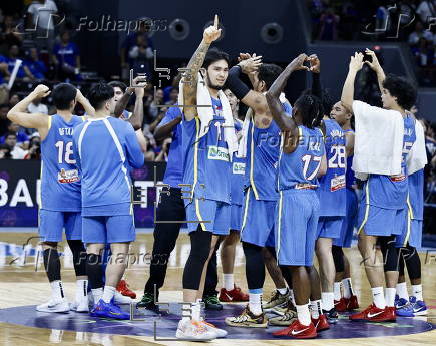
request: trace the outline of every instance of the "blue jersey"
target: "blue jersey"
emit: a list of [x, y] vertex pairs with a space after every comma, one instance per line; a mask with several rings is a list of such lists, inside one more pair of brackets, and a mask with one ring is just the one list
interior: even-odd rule
[[184, 196], [186, 205], [190, 203], [192, 198], [212, 200], [231, 204], [231, 179], [229, 178], [231, 174], [231, 160], [227, 142], [225, 141], [224, 128], [225, 119], [222, 115], [222, 106], [220, 100], [212, 98], [212, 104], [214, 111], [213, 118], [210, 123], [206, 134], [199, 138], [200, 124], [200, 119], [196, 117], [190, 121], [182, 120], [182, 151], [184, 159], [183, 164], [183, 182], [184, 186], [181, 191], [190, 191], [189, 196]]
[[364, 190], [366, 200], [367, 204], [387, 209], [402, 209], [406, 206], [408, 190], [407, 167], [406, 160], [408, 154], [416, 139], [414, 119], [409, 115], [404, 118], [404, 129], [403, 146], [401, 167], [402, 171], [400, 175], [398, 176], [370, 175]]
[[[243, 195], [244, 185], [245, 167], [245, 163], [246, 159], [244, 157], [240, 157], [234, 152], [232, 163], [231, 188], [231, 200], [233, 205], [243, 205], [244, 193]], [[236, 120], [235, 123], [235, 128], [237, 133], [241, 131], [242, 127], [241, 122]]]
[[82, 216], [102, 216], [127, 215], [131, 213], [130, 207], [131, 201], [131, 184], [128, 172], [128, 165], [135, 168], [141, 167], [144, 162], [144, 157], [137, 140], [133, 127], [123, 120], [108, 116], [104, 118], [90, 119], [76, 128], [73, 137], [76, 159], [82, 178]]
[[346, 212], [346, 153], [345, 146], [346, 142], [343, 130], [335, 120], [325, 119], [324, 122], [326, 134], [325, 137], [325, 149], [327, 161], [327, 173], [319, 179], [319, 186], [317, 192], [320, 202], [320, 216], [345, 216]]
[[74, 114], [68, 123], [60, 115], [56, 114], [49, 117], [49, 128], [47, 136], [41, 143], [41, 155], [42, 161], [41, 166], [41, 209], [52, 211], [77, 212], [81, 212], [81, 187], [80, 176], [76, 164], [73, 145], [73, 136], [74, 128], [83, 122], [84, 118]]
[[[168, 185], [173, 188], [180, 188], [179, 184], [182, 184], [183, 171], [182, 158], [181, 142], [182, 136], [182, 128], [180, 123], [173, 128], [172, 135], [172, 141], [169, 148], [168, 159], [164, 176], [163, 183]], [[161, 121], [158, 126], [159, 127], [168, 123], [178, 117], [182, 115], [182, 113], [178, 107], [170, 107]]]
[[424, 204], [424, 169], [420, 169], [408, 177], [409, 195], [409, 207], [412, 212], [411, 218], [415, 220], [423, 220]]
[[278, 173], [278, 190], [281, 191], [295, 188], [299, 184], [318, 186], [317, 176], [323, 156], [325, 152], [323, 134], [319, 128], [310, 129], [302, 125], [298, 126], [300, 140], [298, 146], [293, 153], [286, 153], [282, 150], [280, 154]]
[[[347, 156], [346, 176], [346, 187], [349, 188], [353, 188], [354, 185], [356, 185], [355, 173], [353, 169], [352, 168], [352, 164], [354, 155], [349, 155], [351, 156]], [[351, 130], [344, 130], [344, 133], [351, 132], [354, 134], [354, 131], [350, 129]]]

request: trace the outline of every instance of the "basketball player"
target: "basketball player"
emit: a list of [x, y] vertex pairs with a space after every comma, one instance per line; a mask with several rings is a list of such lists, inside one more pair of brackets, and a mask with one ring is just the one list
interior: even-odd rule
[[[274, 214], [278, 195], [273, 184], [277, 173], [277, 164], [279, 153], [280, 130], [273, 120], [264, 94], [282, 71], [279, 66], [272, 64], [261, 64], [261, 55], [241, 61], [230, 70], [227, 84], [229, 88], [241, 102], [250, 107], [245, 120], [249, 123], [248, 131], [244, 134], [246, 138], [246, 165], [244, 186], [245, 192], [241, 230], [241, 238], [246, 259], [246, 273], [249, 290], [249, 303], [240, 316], [226, 318], [227, 325], [238, 327], [267, 327], [267, 320], [262, 305], [262, 296], [265, 277], [265, 268], [262, 249], [267, 246], [274, 247], [274, 236], [273, 232], [274, 224]], [[279, 304], [285, 303], [290, 293], [283, 280], [284, 287], [278, 287], [267, 307], [272, 308]], [[240, 79], [241, 72], [248, 74], [258, 69], [257, 79], [252, 90]]]
[[[231, 194], [232, 198], [230, 234], [223, 239], [221, 247], [221, 259], [223, 270], [223, 280], [224, 286], [221, 290], [219, 300], [223, 302], [235, 302], [248, 301], [249, 297], [246, 293], [242, 292], [241, 288], [235, 285], [234, 276], [234, 267], [236, 251], [236, 247], [240, 239], [244, 183], [245, 167], [245, 158], [235, 153], [233, 159], [232, 165], [231, 188]], [[238, 117], [239, 105], [239, 101], [233, 93], [227, 88], [225, 92], [231, 106], [237, 134], [239, 139], [242, 137], [241, 131], [243, 123]]]
[[[231, 206], [230, 192], [231, 157], [237, 148], [237, 142], [232, 115], [223, 113], [225, 104], [231, 113], [230, 105], [222, 89], [227, 78], [229, 59], [227, 54], [216, 49], [208, 50], [212, 42], [220, 37], [221, 31], [218, 27], [218, 18], [216, 14], [213, 24], [204, 30], [203, 39], [187, 65], [189, 73], [182, 78], [180, 90], [183, 94], [182, 135], [182, 154], [184, 158], [183, 169], [183, 184], [189, 188], [183, 191], [187, 223], [191, 246], [190, 253], [183, 272], [183, 294], [184, 310], [176, 332], [176, 337], [195, 340], [211, 340], [217, 337], [225, 337], [228, 333], [200, 320], [200, 307], [207, 265], [214, 252], [219, 236], [229, 235]], [[212, 105], [204, 110], [197, 106], [197, 92], [201, 93], [204, 101]], [[204, 84], [199, 79], [198, 73], [201, 72]]]
[[[353, 113], [344, 107], [340, 100], [334, 104], [331, 111], [330, 117], [338, 122], [345, 134], [346, 143], [345, 147], [347, 159], [346, 170], [346, 215], [343, 221], [341, 229], [340, 237], [333, 240], [333, 245], [332, 249], [336, 272], [334, 287], [334, 300], [335, 308], [338, 312], [351, 311], [359, 307], [357, 297], [354, 292], [352, 286], [350, 265], [349, 261], [342, 248], [350, 248], [357, 217], [358, 200], [356, 192], [357, 187], [354, 172], [352, 168], [352, 162], [354, 154], [354, 132], [352, 124]], [[343, 287], [343, 295], [342, 297], [341, 286]]]
[[322, 115], [322, 106], [320, 100], [314, 95], [303, 95], [295, 102], [292, 117], [288, 117], [283, 110], [279, 97], [292, 73], [298, 70], [310, 70], [303, 63], [308, 60], [307, 54], [301, 54], [290, 63], [273, 84], [266, 94], [267, 101], [274, 119], [282, 131], [282, 138], [278, 174], [277, 186], [280, 193], [280, 198], [276, 212], [276, 247], [278, 263], [282, 266], [288, 266], [292, 272], [292, 278], [298, 318], [288, 327], [272, 334], [276, 336], [282, 336], [301, 339], [317, 337], [317, 330], [315, 326], [318, 321], [312, 320], [309, 308], [309, 298], [311, 294], [311, 285], [309, 275], [310, 268], [313, 267], [313, 258], [317, 233], [318, 215], [320, 206], [318, 197], [315, 191], [318, 185], [317, 178], [325, 174], [327, 165], [324, 146], [323, 133], [317, 126]]
[[[127, 170], [129, 166], [139, 168], [144, 164], [144, 156], [140, 148], [131, 124], [109, 116], [113, 113], [115, 103], [113, 96], [114, 92], [112, 87], [100, 82], [89, 90], [89, 99], [91, 104], [95, 109], [95, 115], [89, 117], [87, 121], [76, 128], [73, 138], [77, 164], [82, 174], [82, 212], [83, 240], [87, 245], [87, 258], [86, 267], [95, 304], [90, 316], [120, 319], [129, 319], [130, 315], [122, 311], [113, 301], [116, 287], [126, 268], [129, 245], [135, 238], [135, 232], [131, 199], [131, 184]], [[106, 269], [105, 283], [103, 290], [101, 253], [108, 242], [111, 246], [112, 258]]]
[[387, 176], [370, 174], [364, 186], [358, 216], [359, 249], [364, 260], [366, 273], [370, 282], [373, 298], [373, 303], [361, 313], [350, 316], [350, 320], [360, 320], [377, 322], [392, 321], [396, 319], [394, 303], [395, 297], [395, 287], [398, 279], [396, 258], [391, 261], [386, 261], [387, 276], [386, 300], [383, 294], [383, 266], [377, 255], [376, 244], [378, 238], [386, 242], [387, 238], [402, 231], [406, 217], [406, 203], [408, 187], [406, 160], [407, 154], [411, 147], [408, 143], [414, 141], [414, 126], [406, 112], [414, 103], [416, 99], [416, 90], [408, 81], [401, 77], [393, 76], [386, 77], [375, 55], [368, 50], [367, 54], [372, 55], [372, 62], [366, 62], [377, 74], [382, 96], [383, 108], [374, 107], [360, 101], [354, 101], [354, 82], [357, 72], [363, 67], [363, 53], [357, 53], [351, 57], [348, 75], [344, 85], [341, 101], [346, 108], [352, 109], [356, 119], [362, 114], [374, 113], [378, 116], [396, 116], [400, 113], [404, 120], [404, 134], [402, 160], [401, 165], [403, 173], [398, 176]]
[[[33, 100], [45, 97], [51, 93], [46, 85], [38, 85], [30, 94], [11, 109], [7, 115], [10, 120], [24, 127], [37, 129], [41, 137], [41, 155], [42, 159], [41, 186], [41, 204], [39, 214], [39, 231], [42, 242], [44, 263], [45, 268], [52, 292], [48, 302], [37, 306], [37, 311], [46, 312], [66, 312], [72, 310], [79, 312], [88, 312], [86, 263], [83, 259], [85, 250], [82, 240], [81, 197], [80, 187], [81, 180], [74, 157], [74, 150], [72, 146], [72, 137], [75, 127], [85, 119], [72, 114], [78, 101], [89, 115], [93, 114], [94, 109], [80, 91], [70, 84], [62, 83], [56, 86], [52, 93], [53, 102], [56, 108], [56, 114], [51, 116], [37, 113], [30, 114], [26, 111], [28, 106]], [[62, 241], [62, 229], [65, 229], [66, 238], [73, 255], [73, 262], [77, 280], [77, 284], [75, 300], [70, 306], [64, 296], [61, 278], [60, 263], [57, 244]]]
[[[402, 235], [398, 236], [396, 244], [400, 249], [400, 270], [398, 282], [396, 289], [398, 297], [396, 304], [397, 309], [396, 312], [397, 316], [406, 317], [422, 316], [428, 314], [428, 310], [423, 298], [423, 292], [421, 280], [421, 263], [417, 248], [421, 248], [423, 215], [424, 205], [423, 207], [424, 198], [423, 194], [424, 188], [424, 169], [420, 169], [408, 177], [409, 186], [408, 213], [407, 225]], [[409, 277], [412, 287], [412, 296], [409, 298], [404, 270], [406, 264]]]

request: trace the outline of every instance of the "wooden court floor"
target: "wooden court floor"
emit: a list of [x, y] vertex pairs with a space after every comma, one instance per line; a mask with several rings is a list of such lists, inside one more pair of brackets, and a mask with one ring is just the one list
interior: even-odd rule
[[[34, 255], [25, 259], [14, 253], [36, 233], [0, 233], [0, 309], [37, 304], [46, 301], [50, 291], [42, 265], [36, 266]], [[158, 342], [150, 337], [65, 331], [28, 327], [12, 324], [0, 323], [0, 345], [45, 345], [55, 343], [66, 345], [159, 345], [190, 344], [186, 342]], [[390, 345], [396, 344], [407, 345], [436, 345], [436, 329], [428, 332], [400, 336], [317, 340], [297, 341], [307, 345], [379, 345], [383, 344]], [[127, 282], [140, 298], [148, 273], [148, 261], [153, 239], [151, 234], [139, 234], [131, 250], [131, 264], [127, 272]], [[175, 250], [170, 259], [165, 284], [161, 292], [160, 301], [181, 301], [181, 278], [184, 264], [189, 253], [189, 238], [181, 233]], [[433, 307], [430, 311], [427, 320], [436, 325], [436, 250], [429, 253], [421, 253], [424, 294], [427, 305]], [[352, 265], [353, 285], [362, 307], [369, 305], [369, 286], [363, 268], [360, 264], [361, 258], [356, 249], [346, 250]], [[75, 284], [71, 258], [66, 250], [66, 254], [61, 260], [63, 267], [62, 276], [67, 298], [72, 299], [74, 295]], [[212, 342], [217, 345], [251, 345], [287, 345], [296, 341], [282, 340], [260, 340], [222, 339]], [[245, 263], [242, 248], [238, 246], [236, 258], [235, 276], [237, 284], [246, 290]], [[273, 284], [268, 276], [263, 290], [266, 297], [273, 291]], [[220, 260], [218, 257], [218, 272], [220, 282], [222, 274]], [[35, 238], [26, 248], [36, 247], [37, 240]], [[63, 242], [60, 246], [61, 251], [66, 247]]]

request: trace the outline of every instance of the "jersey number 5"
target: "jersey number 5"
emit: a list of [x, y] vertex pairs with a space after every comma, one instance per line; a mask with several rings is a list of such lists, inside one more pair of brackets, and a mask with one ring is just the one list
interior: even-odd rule
[[70, 141], [65, 143], [65, 152], [64, 149], [64, 142], [62, 141], [58, 141], [55, 145], [58, 149], [58, 163], [60, 164], [64, 162], [70, 164], [75, 164], [76, 160], [72, 158], [73, 153], [72, 146], [73, 143]]
[[331, 153], [333, 153], [333, 155], [328, 161], [328, 168], [345, 168], [346, 166], [345, 160], [346, 158], [346, 154], [345, 147], [343, 146], [332, 146], [331, 149]]
[[[316, 178], [318, 172], [321, 164], [321, 161], [322, 157], [320, 156], [315, 156], [307, 154], [302, 157], [303, 162], [304, 160], [303, 174], [304, 178], [309, 181], [310, 181]], [[309, 166], [311, 161], [318, 162], [316, 167], [312, 174], [308, 177], [308, 172]]]

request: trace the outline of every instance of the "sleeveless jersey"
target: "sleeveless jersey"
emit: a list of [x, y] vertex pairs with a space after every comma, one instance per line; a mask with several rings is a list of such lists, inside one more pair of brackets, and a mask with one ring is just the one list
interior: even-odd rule
[[[231, 187], [231, 199], [233, 205], [243, 205], [244, 193], [243, 195], [244, 185], [245, 167], [246, 157], [239, 157], [235, 151], [233, 158], [232, 164]], [[240, 121], [235, 121], [235, 129], [237, 133], [242, 130], [242, 126]]]
[[41, 143], [41, 156], [42, 160], [41, 165], [41, 209], [53, 211], [72, 212], [81, 212], [81, 185], [79, 173], [76, 163], [72, 140], [74, 128], [85, 120], [81, 116], [73, 115], [70, 121], [66, 122], [60, 115], [56, 114], [49, 117], [49, 128], [47, 136]]
[[398, 176], [370, 175], [364, 189], [364, 196], [368, 204], [387, 209], [397, 209], [397, 210], [405, 208], [407, 200], [408, 188], [407, 167], [406, 162], [407, 156], [416, 139], [414, 119], [408, 115], [404, 119], [404, 127], [403, 146], [401, 167], [403, 172]]
[[299, 144], [295, 151], [291, 153], [286, 153], [281, 150], [278, 171], [278, 190], [281, 191], [295, 188], [297, 184], [306, 184], [314, 186], [318, 186], [317, 174], [321, 165], [322, 158], [325, 152], [323, 134], [319, 128], [311, 129], [302, 125], [298, 126], [300, 139]]
[[212, 105], [214, 109], [214, 113], [213, 118], [210, 123], [206, 134], [199, 138], [200, 124], [200, 119], [196, 117], [190, 121], [182, 120], [182, 152], [184, 157], [183, 172], [183, 186], [181, 186], [185, 203], [189, 204], [192, 198], [205, 199], [223, 202], [231, 204], [231, 196], [231, 160], [227, 144], [224, 134], [224, 127], [225, 119], [222, 114], [221, 100], [212, 98]]
[[320, 216], [346, 216], [346, 163], [345, 136], [343, 130], [335, 120], [325, 119], [324, 121], [326, 133], [325, 140], [325, 149], [327, 161], [327, 173], [319, 179], [319, 186], [317, 192], [320, 202]]
[[[353, 169], [352, 168], [352, 164], [354, 155], [349, 155], [351, 156], [347, 156], [346, 176], [346, 186], [347, 188], [351, 188], [356, 184], [355, 173]], [[354, 131], [350, 129], [348, 130], [344, 130], [344, 133], [351, 132], [354, 134]]]

